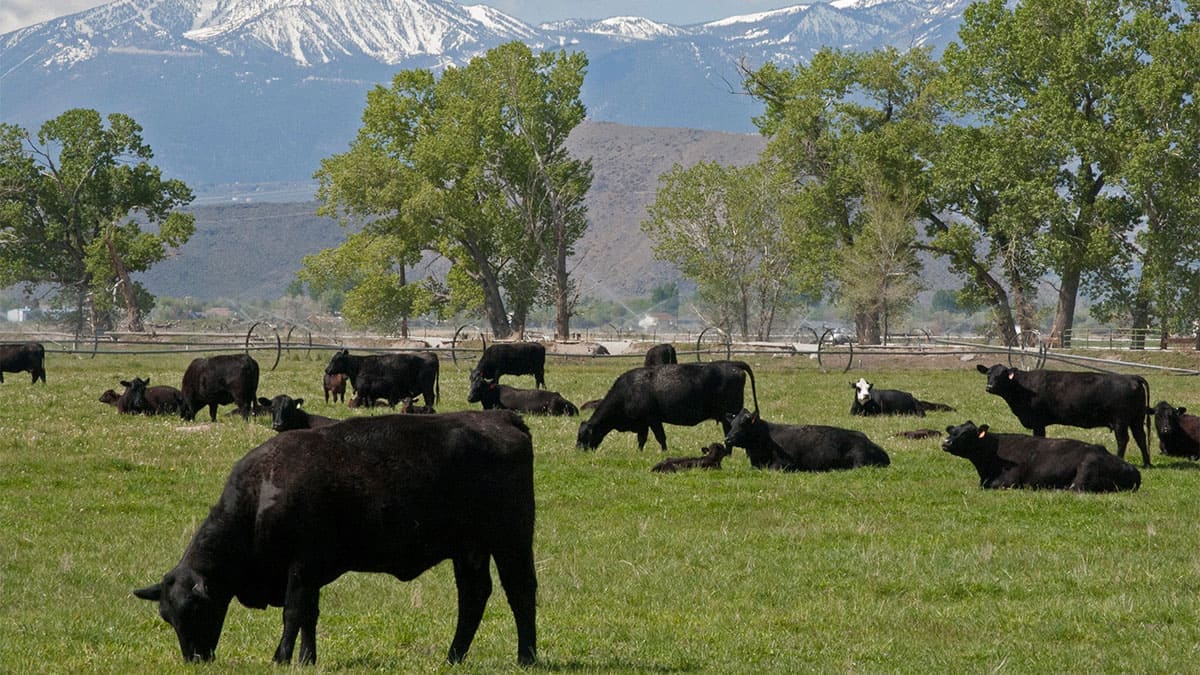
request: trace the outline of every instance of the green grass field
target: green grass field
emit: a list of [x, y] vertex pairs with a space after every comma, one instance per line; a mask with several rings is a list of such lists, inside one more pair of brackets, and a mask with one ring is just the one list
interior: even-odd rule
[[[1022, 431], [1002, 400], [985, 393], [975, 360], [950, 370], [863, 369], [825, 374], [806, 358], [753, 358], [763, 416], [772, 421], [829, 424], [861, 429], [890, 452], [891, 467], [824, 474], [785, 474], [753, 470], [740, 449], [718, 471], [660, 475], [648, 471], [663, 456], [652, 441], [639, 453], [632, 434], [612, 434], [594, 454], [575, 450], [575, 418], [529, 418], [536, 454], [539, 670], [588, 672], [1186, 672], [1200, 667], [1200, 477], [1197, 464], [1156, 454], [1139, 492], [1103, 495], [980, 490], [971, 464], [942, 452], [938, 441], [895, 440], [895, 432], [974, 421], [1001, 431]], [[102, 391], [134, 375], [177, 386], [190, 355], [76, 357], [50, 353], [47, 385], [30, 386], [27, 373], [7, 374], [0, 399], [0, 672], [192, 672], [182, 662], [174, 632], [130, 590], [156, 581], [174, 564], [217, 496], [233, 462], [274, 434], [265, 423], [221, 416], [215, 425], [122, 415], [96, 400]], [[445, 563], [408, 584], [380, 575], [350, 574], [323, 589], [318, 641], [319, 671], [488, 672], [517, 670], [515, 628], [498, 583], [473, 647], [462, 667], [443, 666], [456, 615], [452, 571]], [[249, 610], [233, 602], [211, 672], [277, 672], [269, 662], [281, 629], [281, 612]], [[919, 418], [850, 418], [850, 380], [861, 376], [959, 409]], [[259, 394], [303, 396], [310, 411], [340, 418], [353, 411], [323, 403], [320, 385], [324, 357], [287, 358], [261, 378]], [[629, 360], [550, 359], [546, 381], [576, 403], [601, 396]], [[1200, 409], [1195, 378], [1148, 374], [1153, 398]], [[667, 428], [671, 456], [690, 455], [722, 436], [717, 424]], [[467, 369], [443, 362], [440, 411], [466, 409]], [[1114, 445], [1109, 431], [1053, 427], [1050, 433]], [[514, 378], [509, 384], [532, 386], [532, 378]]]

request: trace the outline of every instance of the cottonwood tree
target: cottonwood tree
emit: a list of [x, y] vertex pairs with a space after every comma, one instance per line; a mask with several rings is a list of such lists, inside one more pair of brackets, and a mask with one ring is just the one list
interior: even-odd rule
[[[864, 208], [866, 185], [873, 184], [882, 204], [924, 198], [910, 192], [923, 185], [921, 178], [941, 108], [934, 85], [941, 70], [925, 48], [901, 52], [890, 48], [867, 53], [845, 53], [830, 49], [820, 50], [809, 62], [784, 71], [769, 63], [756, 71], [742, 70], [747, 93], [765, 102], [766, 112], [755, 121], [762, 133], [770, 138], [765, 155], [790, 171], [797, 188], [797, 203], [803, 220], [825, 230], [833, 247], [826, 251], [830, 271], [856, 257], [850, 253], [867, 224], [869, 211]], [[857, 291], [842, 295], [849, 303], [860, 341], [870, 345], [880, 343], [883, 306]], [[897, 265], [891, 273], [917, 274], [917, 265]], [[899, 276], [873, 280], [878, 288], [891, 279], [900, 282]], [[882, 268], [873, 266], [863, 269], [863, 273]]]
[[795, 196], [789, 176], [764, 163], [743, 167], [726, 167], [708, 161], [689, 167], [677, 165], [660, 179], [660, 186], [641, 226], [652, 242], [656, 258], [675, 264], [682, 273], [697, 284], [697, 295], [714, 314], [717, 325], [728, 331], [736, 330], [744, 338], [767, 339], [777, 318], [798, 304], [803, 293], [819, 295], [824, 277], [820, 255], [829, 248], [819, 232], [799, 221], [789, 201]]
[[[163, 180], [160, 169], [148, 163], [154, 154], [141, 138], [141, 128], [129, 115], [111, 114], [105, 119], [92, 109], [72, 109], [43, 124], [35, 137], [18, 125], [0, 124], [0, 287], [21, 283], [31, 288], [44, 284], [50, 286], [54, 303], [74, 307], [77, 332], [88, 319], [93, 329], [110, 328], [109, 309], [124, 309], [127, 329], [142, 330], [141, 314], [152, 306], [153, 299], [130, 274], [145, 271], [185, 243], [194, 231], [193, 216], [177, 210], [192, 201], [192, 192], [181, 180]], [[142, 231], [143, 224], [157, 225], [157, 232]]]
[[[398, 72], [389, 87], [378, 86], [369, 93], [362, 126], [349, 151], [323, 160], [317, 176], [323, 213], [364, 222], [364, 233], [390, 237], [405, 249], [395, 260], [407, 259], [411, 251], [433, 252], [451, 260], [459, 276], [465, 275], [477, 283], [484, 311], [493, 333], [499, 338], [524, 331], [524, 319], [542, 287], [547, 258], [563, 259], [561, 287], [570, 289], [564, 261], [583, 229], [582, 196], [590, 185], [590, 166], [573, 161], [562, 148], [568, 133], [584, 117], [579, 93], [587, 58], [577, 54], [547, 52], [534, 56], [524, 44], [512, 43], [493, 49], [461, 68], [448, 68], [439, 78], [424, 69]], [[396, 284], [378, 286], [394, 290]]]

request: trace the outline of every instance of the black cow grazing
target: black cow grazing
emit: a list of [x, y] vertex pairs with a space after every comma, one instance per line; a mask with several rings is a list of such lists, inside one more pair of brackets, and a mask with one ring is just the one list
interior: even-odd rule
[[1160, 401], [1154, 409], [1148, 411], [1154, 418], [1154, 425], [1159, 441], [1160, 450], [1164, 455], [1200, 459], [1200, 417], [1187, 413], [1185, 407], [1175, 408], [1165, 401]]
[[304, 403], [304, 398], [295, 398], [285, 395], [279, 395], [271, 399], [260, 397], [258, 401], [261, 407], [270, 411], [272, 422], [272, 429], [278, 432], [300, 429], [313, 429], [332, 425], [340, 420], [309, 413], [299, 407]]
[[883, 390], [875, 389], [873, 384], [861, 377], [857, 382], [849, 383], [855, 391], [855, 397], [850, 410], [851, 415], [871, 416], [876, 415], [913, 415], [924, 417], [927, 411], [955, 411], [951, 406], [920, 400], [910, 393], [897, 390]]
[[970, 460], [977, 470], [982, 488], [1054, 488], [1088, 492], [1104, 492], [1137, 489], [1140, 485], [1140, 472], [1134, 466], [1110, 453], [1102, 446], [1071, 439], [1053, 439], [1015, 434], [991, 433], [987, 424], [976, 427], [972, 421], [960, 425], [947, 427], [947, 436], [942, 445], [943, 451]]
[[0, 344], [0, 383], [4, 382], [3, 372], [17, 372], [26, 371], [30, 372], [32, 377], [31, 384], [35, 384], [40, 379], [44, 385], [46, 381], [44, 365], [45, 351], [42, 344], [34, 342], [26, 343]]
[[175, 630], [185, 661], [212, 661], [229, 604], [234, 597], [249, 608], [283, 607], [284, 630], [273, 660], [289, 664], [299, 634], [299, 662], [315, 663], [320, 588], [351, 571], [388, 573], [409, 581], [443, 560], [452, 559], [458, 594], [458, 623], [446, 660], [459, 663], [467, 654], [492, 589], [490, 565], [493, 558], [517, 626], [517, 653], [520, 664], [532, 664], [536, 654], [536, 579], [533, 552], [534, 504], [532, 436], [518, 414], [506, 411], [476, 411], [437, 415], [356, 417], [325, 428], [281, 433], [251, 451], [234, 466], [219, 500], [197, 531], [178, 564], [159, 583], [133, 592], [137, 597], [158, 602], [160, 614]]
[[335, 374], [323, 374], [323, 385], [325, 401], [328, 405], [331, 395], [335, 403], [339, 401], [345, 402], [345, 396], [347, 380], [347, 376], [342, 373]]
[[197, 413], [207, 404], [211, 420], [215, 422], [217, 405], [234, 403], [239, 414], [246, 420], [254, 412], [259, 375], [259, 366], [253, 358], [243, 354], [196, 358], [190, 364], [184, 374], [181, 388], [183, 401], [180, 411], [181, 417], [186, 420], [194, 420]]
[[722, 443], [712, 443], [706, 448], [701, 448], [701, 456], [669, 458], [663, 460], [651, 468], [652, 472], [670, 473], [693, 469], [720, 469], [723, 458], [731, 455], [731, 448]]
[[537, 388], [545, 388], [544, 372], [546, 351], [543, 344], [531, 342], [518, 342], [516, 343], [494, 344], [485, 348], [478, 363], [471, 373], [472, 378], [479, 377], [497, 382], [500, 375], [534, 375]]
[[109, 405], [115, 406], [120, 397], [113, 389], [109, 389], [102, 393], [98, 400]]
[[161, 385], [149, 387], [150, 378], [144, 380], [135, 377], [130, 381], [119, 381], [125, 388], [115, 403], [119, 413], [153, 415], [178, 413], [183, 405], [183, 397], [181, 391], [171, 386]]
[[1117, 444], [1117, 455], [1123, 459], [1131, 430], [1143, 458], [1144, 466], [1151, 466], [1146, 437], [1149, 430], [1149, 418], [1146, 413], [1149, 403], [1149, 385], [1142, 376], [1045, 370], [1023, 371], [998, 364], [989, 368], [979, 364], [976, 369], [987, 376], [986, 391], [1004, 399], [1023, 426], [1032, 430], [1033, 435], [1044, 437], [1047, 425], [1060, 424], [1085, 428], [1108, 427], [1114, 431]]
[[534, 389], [535, 390], [519, 389], [477, 377], [472, 379], [467, 401], [471, 403], [481, 403], [484, 409], [500, 408], [535, 414], [566, 416], [574, 416], [579, 414], [579, 409], [572, 403], [556, 392]]
[[669, 364], [674, 364], [678, 363], [676, 348], [671, 343], [664, 343], [650, 347], [645, 356], [644, 366], [649, 366]]
[[729, 428], [726, 416], [743, 408], [745, 376], [750, 376], [756, 412], [758, 407], [754, 374], [749, 364], [738, 361], [718, 361], [707, 363], [670, 364], [658, 366], [634, 368], [618, 376], [590, 419], [581, 423], [577, 436], [577, 446], [581, 449], [597, 449], [610, 430], [636, 432], [639, 450], [644, 448], [650, 430], [664, 452], [667, 448], [663, 424], [694, 426], [706, 420], [718, 421], [727, 434]]
[[886, 451], [859, 431], [820, 425], [791, 425], [766, 422], [756, 413], [743, 409], [735, 415], [729, 415], [730, 427], [724, 440], [727, 445], [745, 448], [753, 467], [776, 469], [787, 471], [825, 471], [857, 468], [867, 466], [889, 466], [890, 459]]
[[348, 350], [343, 349], [333, 355], [325, 370], [326, 375], [345, 374], [356, 391], [357, 407], [370, 407], [363, 405], [369, 401], [373, 403], [376, 399], [385, 399], [391, 408], [406, 397], [423, 396], [426, 406], [433, 406], [439, 394], [439, 361], [437, 355], [431, 352], [358, 356], [350, 354]]

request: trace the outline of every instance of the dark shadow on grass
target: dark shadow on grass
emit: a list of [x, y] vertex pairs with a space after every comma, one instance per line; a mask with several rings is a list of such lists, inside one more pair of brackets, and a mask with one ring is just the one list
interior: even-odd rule
[[587, 672], [604, 671], [637, 672], [642, 673], [674, 673], [697, 672], [703, 669], [699, 666], [694, 664], [682, 665], [666, 665], [641, 662], [625, 659], [605, 659], [601, 657], [594, 659], [570, 659], [564, 660], [540, 658], [528, 671], [544, 670], [560, 672], [565, 671], [583, 671]]
[[[1151, 470], [1163, 469], [1189, 471], [1200, 470], [1200, 463], [1182, 458], [1170, 457], [1171, 461], [1165, 464], [1163, 460], [1170, 456], [1159, 455], [1156, 462], [1151, 468]], [[1139, 466], [1139, 469], [1146, 470], [1146, 468]]]

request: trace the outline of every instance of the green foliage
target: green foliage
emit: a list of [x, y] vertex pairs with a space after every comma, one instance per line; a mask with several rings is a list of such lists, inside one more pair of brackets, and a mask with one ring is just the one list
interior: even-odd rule
[[[944, 672], [1062, 672], [1064, 665], [1092, 672], [1185, 672], [1200, 641], [1200, 584], [1194, 571], [1200, 536], [1195, 463], [1157, 456], [1138, 493], [1106, 494], [980, 490], [970, 464], [940, 451], [937, 442], [895, 439], [898, 431], [975, 421], [999, 431], [1023, 432], [1000, 398], [983, 394], [981, 377], [969, 365], [949, 370], [897, 370], [868, 361], [868, 379], [959, 408], [925, 418], [850, 418], [846, 373], [821, 373], [808, 358], [751, 357], [764, 416], [771, 421], [830, 424], [860, 429], [890, 452], [891, 467], [804, 475], [752, 470], [740, 449], [719, 470], [663, 475], [648, 470], [663, 454], [637, 450], [632, 433], [613, 433], [593, 454], [575, 450], [578, 418], [525, 417], [534, 438], [540, 669], [551, 672], [904, 672], [932, 667]], [[0, 520], [10, 535], [0, 542], [4, 575], [0, 590], [0, 670], [195, 673], [181, 658], [174, 633], [132, 590], [158, 580], [174, 564], [213, 505], [234, 462], [274, 434], [266, 423], [221, 415], [216, 424], [183, 424], [178, 418], [126, 416], [95, 400], [102, 390], [134, 375], [176, 387], [191, 355], [101, 355], [91, 360], [51, 351], [46, 386], [6, 378], [0, 429]], [[423, 672], [444, 670], [443, 658], [454, 631], [456, 597], [452, 566], [445, 562], [409, 583], [385, 574], [350, 573], [322, 589], [317, 666], [324, 672]], [[232, 603], [215, 661], [202, 667], [205, 673], [279, 673], [270, 656], [280, 636], [281, 609], [254, 610]], [[494, 590], [471, 652], [454, 673], [516, 672], [514, 624], [495, 576]], [[288, 357], [261, 377], [260, 394], [299, 394], [312, 412], [335, 417], [372, 413], [323, 403], [320, 381], [327, 354]], [[627, 358], [574, 360], [551, 357], [546, 367], [549, 385], [577, 403], [600, 396], [631, 361]], [[711, 421], [694, 427], [667, 427], [670, 456], [691, 455], [721, 436]], [[440, 411], [466, 410], [467, 370], [443, 360]], [[1184, 400], [1195, 390], [1190, 378], [1147, 374], [1155, 399]], [[1052, 427], [1051, 433], [1113, 446], [1110, 431]]]
[[[57, 291], [57, 303], [76, 307], [76, 325], [81, 328], [85, 306], [102, 325], [104, 313], [115, 307], [125, 307], [131, 329], [140, 326], [140, 314], [154, 304], [146, 291], [133, 283], [128, 274], [145, 271], [187, 241], [194, 230], [192, 217], [176, 210], [192, 201], [192, 191], [179, 180], [162, 180], [161, 171], [149, 163], [153, 152], [141, 139], [141, 128], [127, 115], [110, 114], [106, 121], [94, 110], [74, 109], [44, 123], [35, 138], [19, 126], [0, 123], [0, 287], [21, 283], [31, 287], [46, 283]], [[158, 225], [156, 234], [141, 230], [144, 223]]]
[[[523, 318], [549, 277], [558, 288], [569, 290], [564, 263], [587, 222], [582, 200], [591, 182], [591, 164], [570, 158], [563, 147], [567, 136], [585, 117], [579, 94], [587, 59], [581, 54], [544, 52], [535, 56], [526, 45], [514, 42], [495, 48], [461, 68], [449, 68], [437, 79], [427, 69], [398, 72], [389, 87], [378, 86], [368, 94], [362, 127], [348, 152], [326, 158], [317, 174], [322, 212], [366, 221], [363, 231], [397, 248], [391, 255], [401, 270], [423, 251], [436, 252], [470, 273], [495, 334], [506, 338], [511, 331], [505, 295], [514, 315]], [[400, 298], [388, 295], [362, 303], [377, 307]], [[451, 298], [450, 306], [471, 305], [477, 298]], [[361, 292], [386, 294], [387, 284], [375, 284]], [[461, 289], [460, 279], [444, 286], [452, 293]], [[403, 314], [407, 309], [395, 308], [391, 314]]]

